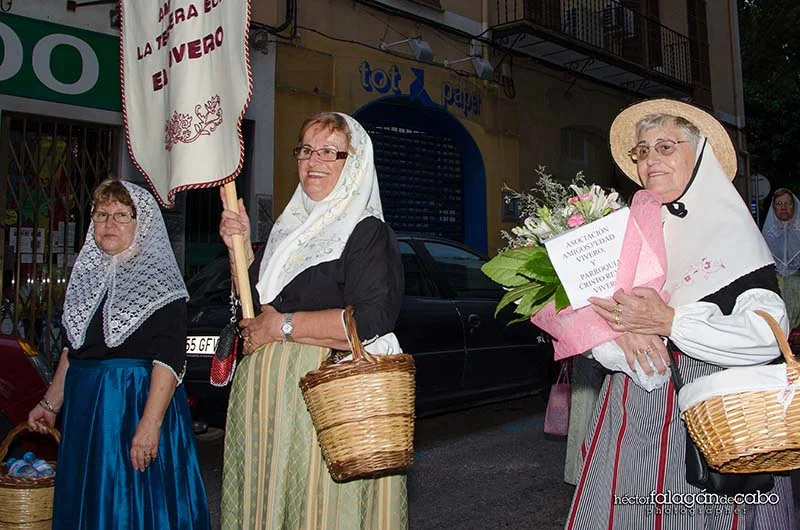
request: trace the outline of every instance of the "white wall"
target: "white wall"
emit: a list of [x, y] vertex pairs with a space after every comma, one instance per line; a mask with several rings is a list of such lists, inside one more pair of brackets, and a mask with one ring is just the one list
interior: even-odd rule
[[[276, 46], [271, 42], [266, 54], [251, 48], [250, 55], [253, 86], [253, 94], [245, 115], [245, 119], [251, 119], [255, 121], [255, 129], [253, 145], [253, 159], [252, 172], [250, 176], [249, 203], [245, 205], [249, 212], [256, 212], [258, 195], [268, 195], [274, 198], [273, 187], [274, 150], [275, 70]], [[251, 215], [252, 230], [254, 237], [260, 239], [263, 234], [257, 234], [257, 220], [255, 215]]]

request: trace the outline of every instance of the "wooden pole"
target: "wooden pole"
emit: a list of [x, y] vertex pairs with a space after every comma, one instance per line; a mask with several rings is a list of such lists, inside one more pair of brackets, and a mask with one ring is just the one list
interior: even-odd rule
[[[236, 274], [237, 286], [242, 310], [243, 318], [254, 318], [254, 312], [248, 271], [247, 254], [244, 247], [244, 241], [242, 235], [234, 235], [232, 239], [234, 255], [234, 263]], [[238, 200], [234, 181], [230, 181], [224, 185], [225, 199], [224, 209], [238, 213]]]

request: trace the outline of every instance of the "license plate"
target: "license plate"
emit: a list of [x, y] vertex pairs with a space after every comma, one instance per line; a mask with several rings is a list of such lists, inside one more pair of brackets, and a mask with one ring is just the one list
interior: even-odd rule
[[186, 354], [199, 356], [212, 355], [215, 353], [219, 337], [220, 336], [187, 336], [186, 343]]

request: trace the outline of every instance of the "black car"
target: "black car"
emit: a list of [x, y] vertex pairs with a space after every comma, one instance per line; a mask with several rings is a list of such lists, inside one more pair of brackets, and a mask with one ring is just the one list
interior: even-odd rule
[[[548, 389], [553, 379], [554, 367], [552, 346], [546, 334], [528, 322], [506, 325], [514, 318], [509, 307], [494, 318], [495, 306], [505, 292], [479, 271], [487, 258], [465, 245], [441, 238], [411, 235], [398, 235], [405, 274], [405, 296], [395, 332], [404, 351], [414, 356], [416, 365], [417, 414], [424, 414], [461, 407], [496, 398]], [[221, 389], [209, 385], [209, 369], [218, 334], [230, 319], [229, 299], [230, 279], [228, 260], [224, 257], [213, 262], [187, 283], [191, 298], [189, 304], [188, 363], [185, 381], [196, 420], [213, 425], [224, 425], [229, 387]]]

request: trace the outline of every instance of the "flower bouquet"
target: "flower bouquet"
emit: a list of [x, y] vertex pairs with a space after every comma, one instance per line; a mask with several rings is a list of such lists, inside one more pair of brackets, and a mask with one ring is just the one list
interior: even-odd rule
[[523, 224], [503, 233], [508, 245], [481, 268], [485, 275], [509, 290], [498, 304], [496, 312], [513, 303], [519, 318], [513, 321], [529, 320], [553, 337], [556, 360], [580, 354], [619, 335], [588, 306], [587, 296], [609, 297], [619, 288], [629, 290], [634, 286], [654, 287], [658, 290], [664, 285], [666, 266], [660, 219], [660, 201], [655, 195], [643, 190], [635, 194], [629, 212], [616, 192], [609, 192], [596, 185], [587, 185], [580, 173], [567, 189], [555, 181], [539, 167], [537, 189], [539, 197], [529, 193], [513, 193], [511, 198], [519, 200]]

